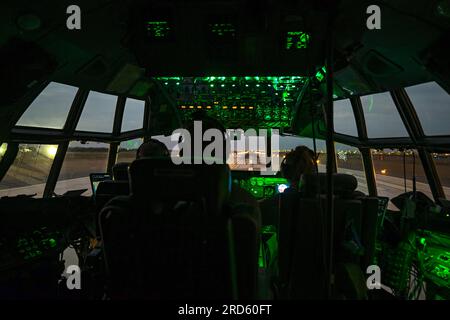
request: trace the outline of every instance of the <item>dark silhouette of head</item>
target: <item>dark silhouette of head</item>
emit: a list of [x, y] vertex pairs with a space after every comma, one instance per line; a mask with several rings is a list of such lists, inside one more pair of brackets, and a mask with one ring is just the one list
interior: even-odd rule
[[281, 164], [281, 172], [283, 176], [290, 182], [292, 188], [296, 189], [298, 188], [300, 179], [303, 174], [313, 173], [316, 170], [315, 163], [316, 156], [312, 150], [305, 146], [298, 146], [293, 150], [286, 155]]
[[137, 160], [138, 159], [149, 157], [166, 157], [170, 156], [170, 155], [169, 151], [165, 144], [155, 139], [151, 139], [141, 144], [137, 151], [136, 156]]
[[113, 179], [117, 181], [127, 181], [128, 179], [128, 173], [129, 163], [121, 162], [119, 163], [117, 163], [112, 167]]

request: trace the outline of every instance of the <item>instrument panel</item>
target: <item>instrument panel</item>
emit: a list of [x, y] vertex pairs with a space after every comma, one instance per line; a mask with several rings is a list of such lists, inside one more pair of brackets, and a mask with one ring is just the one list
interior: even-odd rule
[[419, 240], [424, 247], [424, 254], [423, 265], [426, 278], [430, 280], [440, 287], [446, 289], [450, 295], [450, 237], [446, 235], [437, 232], [425, 231], [425, 235]]
[[1, 255], [0, 264], [0, 271], [6, 270], [10, 268], [48, 256], [53, 254], [57, 254], [66, 248], [68, 244], [64, 239], [62, 233], [56, 230], [50, 230], [46, 227], [42, 227], [25, 233], [18, 234], [15, 238], [4, 238], [0, 239], [0, 251]]
[[192, 119], [192, 115], [197, 112], [204, 112], [209, 116], [219, 119], [228, 128], [290, 128], [294, 105], [307, 78], [296, 76], [274, 77], [158, 77], [154, 78], [173, 100], [183, 120], [188, 121]]
[[256, 199], [260, 200], [270, 198], [277, 194], [282, 193], [290, 186], [289, 182], [285, 178], [274, 176], [266, 176], [268, 177], [252, 175], [250, 173], [246, 172], [233, 171], [232, 174], [233, 182], [237, 184], [244, 189], [254, 196]]

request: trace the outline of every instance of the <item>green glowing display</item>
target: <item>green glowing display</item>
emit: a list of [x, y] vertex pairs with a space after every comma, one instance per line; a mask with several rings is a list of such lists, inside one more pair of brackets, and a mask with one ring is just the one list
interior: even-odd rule
[[424, 247], [426, 244], [426, 238], [421, 238], [420, 241], [420, 245], [421, 243]]
[[287, 32], [286, 41], [286, 49], [289, 50], [293, 50], [304, 49], [308, 47], [310, 40], [310, 35], [305, 32], [299, 31], [289, 31]]
[[51, 238], [49, 240], [48, 238], [48, 243], [50, 247], [55, 247], [56, 245], [56, 240]]
[[161, 39], [165, 38], [169, 35], [170, 31], [169, 23], [166, 21], [148, 21], [147, 24], [147, 31], [150, 37], [157, 39]]
[[259, 268], [264, 268], [266, 267], [265, 258], [265, 257], [262, 245], [261, 245], [259, 249], [258, 264]]
[[288, 181], [284, 178], [276, 177], [252, 177], [248, 179], [240, 181], [240, 186], [246, 190], [250, 193], [256, 198], [260, 199], [265, 198], [269, 198], [273, 196], [277, 193], [277, 189], [280, 184], [288, 185]]
[[236, 32], [236, 30], [233, 24], [231, 23], [215, 23], [208, 25], [210, 26], [210, 30], [215, 36], [222, 37], [234, 37]]
[[320, 82], [322, 82], [325, 77], [326, 73], [326, 68], [324, 65], [316, 74], [316, 79]]

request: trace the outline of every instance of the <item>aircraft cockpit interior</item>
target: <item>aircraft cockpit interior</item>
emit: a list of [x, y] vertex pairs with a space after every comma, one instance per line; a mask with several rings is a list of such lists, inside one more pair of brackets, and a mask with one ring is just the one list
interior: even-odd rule
[[245, 314], [266, 313], [263, 307], [284, 300], [450, 300], [450, 0], [367, 1], [332, 0], [156, 0], [42, 1], [4, 0], [0, 6], [0, 300], [120, 300], [233, 301], [264, 302], [242, 310]]

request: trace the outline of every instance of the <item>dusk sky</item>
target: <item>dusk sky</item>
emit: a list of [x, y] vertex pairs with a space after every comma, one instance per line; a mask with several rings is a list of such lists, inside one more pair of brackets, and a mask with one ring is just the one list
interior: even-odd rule
[[[51, 82], [30, 106], [18, 121], [18, 125], [59, 129], [63, 127], [66, 118], [77, 89], [71, 86]], [[415, 107], [424, 130], [427, 135], [450, 135], [450, 99], [448, 94], [434, 82], [406, 88], [408, 94]], [[369, 138], [407, 137], [408, 135], [389, 93], [381, 93], [361, 97]], [[77, 130], [111, 133], [117, 97], [96, 92], [90, 92], [77, 126]], [[357, 135], [356, 126], [349, 99], [335, 101], [335, 128], [336, 132], [353, 136]], [[144, 111], [144, 102], [129, 98], [126, 103], [121, 131], [127, 131], [142, 128]], [[291, 137], [284, 137], [280, 143], [280, 149], [290, 149], [300, 144], [304, 144], [312, 147], [311, 139]], [[323, 142], [319, 141], [318, 148], [324, 149]], [[96, 146], [95, 142], [84, 146]]]

